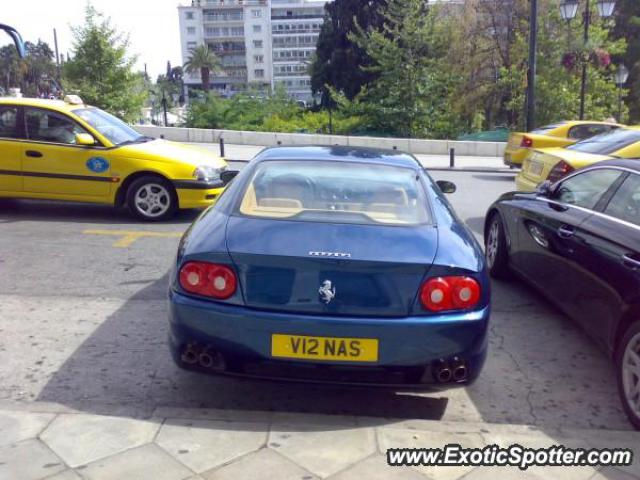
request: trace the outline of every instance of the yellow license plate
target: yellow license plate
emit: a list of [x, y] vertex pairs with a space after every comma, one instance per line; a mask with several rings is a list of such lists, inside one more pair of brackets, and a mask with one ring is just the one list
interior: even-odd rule
[[339, 338], [272, 334], [272, 357], [320, 360], [349, 361], [360, 362], [376, 362], [378, 358], [378, 339], [352, 338]]

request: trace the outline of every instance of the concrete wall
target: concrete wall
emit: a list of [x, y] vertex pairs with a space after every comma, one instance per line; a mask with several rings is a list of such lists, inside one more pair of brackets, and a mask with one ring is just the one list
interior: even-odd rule
[[391, 149], [395, 148], [399, 150], [415, 154], [424, 154], [443, 155], [448, 154], [450, 148], [454, 148], [457, 155], [467, 156], [498, 157], [503, 155], [506, 144], [501, 142], [479, 142], [388, 138], [366, 137], [354, 137], [334, 135], [301, 134], [200, 129], [188, 128], [145, 126], [135, 126], [136, 130], [145, 135], [181, 142], [208, 143], [217, 143], [221, 137], [229, 144], [265, 146], [281, 145], [332, 145], [361, 146]]

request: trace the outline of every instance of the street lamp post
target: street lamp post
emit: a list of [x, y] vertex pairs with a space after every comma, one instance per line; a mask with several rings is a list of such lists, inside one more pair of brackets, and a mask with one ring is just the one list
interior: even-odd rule
[[618, 67], [615, 78], [616, 84], [618, 88], [618, 98], [619, 102], [618, 115], [618, 122], [622, 122], [622, 89], [624, 85], [627, 81], [629, 74], [628, 70], [624, 64], [620, 64]]
[[[562, 0], [560, 4], [560, 12], [562, 17], [565, 21], [570, 22], [576, 16], [579, 4], [579, 0]], [[582, 65], [580, 99], [580, 108], [579, 115], [580, 121], [584, 119], [585, 104], [587, 81], [587, 61], [583, 60]], [[596, 4], [600, 17], [605, 18], [612, 16], [615, 6], [615, 0], [597, 0]], [[589, 43], [589, 29], [591, 21], [591, 9], [590, 0], [586, 0], [584, 16], [584, 26], [583, 39], [585, 46]]]
[[535, 127], [535, 84], [536, 76], [537, 54], [537, 0], [531, 0], [530, 13], [530, 27], [529, 50], [529, 55], [527, 77], [527, 94], [526, 98], [527, 106], [526, 131], [532, 131]]

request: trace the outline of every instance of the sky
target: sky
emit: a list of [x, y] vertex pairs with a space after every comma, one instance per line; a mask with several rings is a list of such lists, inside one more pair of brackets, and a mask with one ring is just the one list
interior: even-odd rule
[[[111, 18], [112, 23], [120, 31], [130, 34], [130, 53], [138, 56], [136, 67], [142, 71], [146, 62], [149, 75], [154, 79], [161, 73], [166, 72], [166, 64], [169, 59], [174, 67], [182, 63], [181, 56], [177, 6], [185, 1], [178, 0], [92, 0], [93, 7]], [[57, 30], [59, 49], [61, 53], [72, 52], [72, 33], [69, 26], [83, 24], [86, 0], [0, 0], [0, 22], [14, 27], [19, 30], [25, 40], [31, 41], [44, 40], [54, 49], [53, 28]], [[3, 36], [0, 40], [0, 46], [8, 43]]]

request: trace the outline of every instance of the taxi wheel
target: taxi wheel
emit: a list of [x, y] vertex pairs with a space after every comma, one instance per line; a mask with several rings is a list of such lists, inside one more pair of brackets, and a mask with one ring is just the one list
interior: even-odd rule
[[628, 328], [617, 349], [616, 358], [616, 371], [619, 394], [625, 411], [632, 425], [638, 430], [640, 430], [640, 321], [634, 323]]
[[161, 221], [169, 218], [176, 212], [178, 204], [177, 196], [173, 187], [164, 178], [148, 175], [150, 176], [144, 176], [132, 182], [127, 192], [126, 204], [133, 215], [140, 219], [147, 221]]
[[492, 216], [488, 224], [488, 228], [485, 234], [485, 242], [486, 262], [490, 275], [495, 278], [507, 278], [509, 275], [508, 254], [505, 230], [500, 216], [496, 211]]

